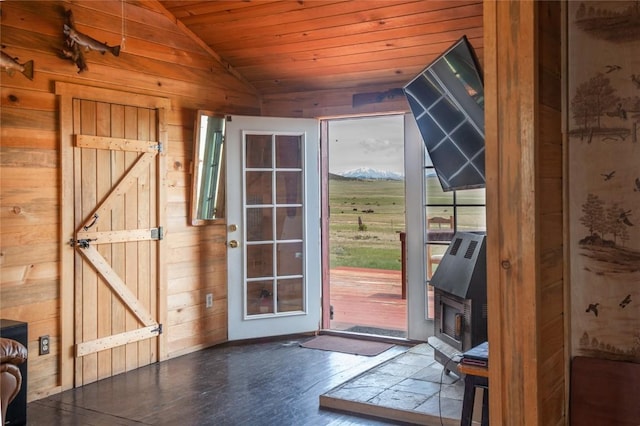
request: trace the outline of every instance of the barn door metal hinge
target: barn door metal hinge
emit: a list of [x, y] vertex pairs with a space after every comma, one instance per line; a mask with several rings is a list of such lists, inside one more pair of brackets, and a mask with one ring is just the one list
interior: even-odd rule
[[161, 227], [151, 229], [151, 238], [155, 240], [162, 240], [164, 236], [164, 233], [162, 225]]
[[158, 143], [155, 148], [159, 151], [158, 152], [162, 153], [163, 151], [163, 145], [162, 143]]
[[69, 240], [69, 244], [71, 247], [75, 247], [75, 246], [83, 248], [87, 248], [90, 246], [90, 242], [92, 241], [96, 241], [98, 239], [82, 239], [76, 240], [72, 238]]
[[161, 324], [159, 324], [158, 327], [150, 331], [154, 332], [152, 333], [158, 332], [158, 334], [162, 334], [163, 332], [163, 325]]

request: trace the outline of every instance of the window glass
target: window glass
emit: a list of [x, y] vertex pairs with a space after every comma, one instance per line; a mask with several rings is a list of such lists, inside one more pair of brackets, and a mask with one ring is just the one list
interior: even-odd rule
[[438, 205], [442, 204], [449, 205], [453, 205], [453, 192], [444, 192], [437, 176], [434, 168], [426, 168], [424, 177], [425, 183], [424, 185], [425, 189], [425, 198], [427, 205]]
[[426, 272], [427, 280], [430, 281], [442, 258], [455, 232], [486, 232], [486, 197], [484, 188], [453, 191], [444, 192], [438, 177], [425, 149], [425, 166], [423, 175], [425, 196], [425, 236]]
[[486, 231], [486, 210], [485, 206], [476, 206], [470, 207], [462, 206], [458, 206], [456, 210], [457, 214], [456, 215], [457, 220], [456, 227], [457, 230], [463, 232], [467, 232]]
[[456, 192], [456, 200], [458, 204], [484, 205], [486, 204], [485, 189], [480, 187], [479, 189], [475, 189], [461, 190]]

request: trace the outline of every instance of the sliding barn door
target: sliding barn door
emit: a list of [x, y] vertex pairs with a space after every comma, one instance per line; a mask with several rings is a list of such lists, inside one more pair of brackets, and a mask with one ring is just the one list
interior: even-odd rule
[[164, 152], [166, 145], [163, 141], [164, 109], [145, 102], [131, 102], [131, 94], [109, 92], [110, 96], [104, 99], [100, 90], [92, 96], [92, 88], [85, 88], [82, 94], [65, 99], [67, 106], [61, 119], [65, 143], [63, 173], [69, 193], [62, 207], [62, 214], [73, 219], [71, 234], [66, 236], [66, 244], [73, 253], [72, 281], [74, 304], [74, 383], [79, 386], [160, 360], [160, 336], [162, 332], [162, 310], [160, 306], [164, 278], [161, 266], [164, 227]]

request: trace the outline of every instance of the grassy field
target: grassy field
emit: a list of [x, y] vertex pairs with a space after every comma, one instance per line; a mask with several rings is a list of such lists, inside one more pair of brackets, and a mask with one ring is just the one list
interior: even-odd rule
[[[338, 179], [331, 179], [329, 184], [330, 206], [330, 257], [331, 267], [346, 266], [395, 270], [401, 270], [401, 249], [399, 232], [405, 229], [404, 181], [373, 181]], [[359, 226], [359, 217], [363, 226]]]
[[[400, 232], [405, 230], [405, 204], [404, 181], [367, 180], [357, 180], [331, 177], [329, 181], [330, 225], [330, 259], [331, 267], [345, 266], [394, 270], [401, 270], [401, 257]], [[475, 206], [458, 207], [457, 216], [457, 229], [461, 231], [477, 231], [485, 228], [484, 190], [459, 191], [457, 202]], [[452, 193], [443, 193], [436, 177], [429, 177], [427, 181], [428, 203], [433, 204], [450, 204], [453, 198]], [[447, 217], [453, 214], [451, 206], [429, 208], [429, 217], [440, 216]], [[439, 251], [444, 251], [445, 247], [438, 247]], [[359, 226], [359, 217], [363, 226]]]

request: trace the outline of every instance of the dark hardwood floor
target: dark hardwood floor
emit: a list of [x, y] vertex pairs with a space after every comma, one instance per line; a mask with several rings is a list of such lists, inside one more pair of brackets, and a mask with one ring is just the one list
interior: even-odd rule
[[[397, 346], [376, 357], [367, 357], [300, 348], [299, 343], [313, 336], [294, 336], [288, 339], [274, 339], [270, 341], [221, 345], [126, 373], [79, 388], [28, 403], [28, 425], [216, 425], [375, 425], [398, 424], [319, 408], [319, 396], [363, 372], [405, 351], [407, 347]], [[331, 272], [331, 302], [336, 310], [331, 330], [345, 330], [355, 326], [406, 331], [406, 301], [401, 298], [401, 272], [353, 268], [339, 268]]]
[[399, 424], [319, 408], [319, 396], [363, 372], [407, 350], [407, 346], [396, 346], [375, 357], [368, 357], [302, 348], [298, 345], [313, 336], [292, 336], [284, 339], [238, 344], [225, 344], [145, 367], [88, 385], [28, 403], [28, 425], [279, 425], [374, 425]]

